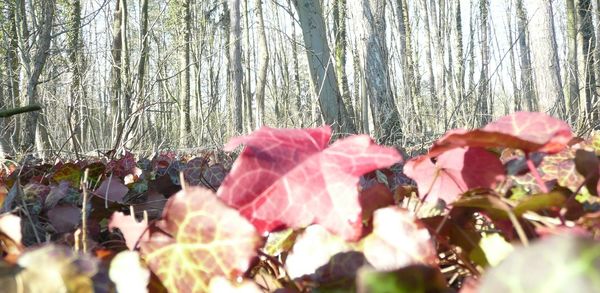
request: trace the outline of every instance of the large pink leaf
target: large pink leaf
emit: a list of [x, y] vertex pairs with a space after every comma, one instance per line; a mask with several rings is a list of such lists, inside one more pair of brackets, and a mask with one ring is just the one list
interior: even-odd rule
[[329, 127], [310, 129], [274, 129], [265, 127], [247, 136], [235, 138], [225, 147], [230, 150], [241, 144], [246, 145], [217, 193], [226, 203], [239, 209], [241, 213], [251, 221], [260, 233], [271, 231], [287, 226], [293, 228], [304, 227], [314, 223], [319, 223], [332, 232], [350, 240], [356, 240], [362, 233], [361, 210], [358, 198], [357, 184], [361, 175], [379, 168], [387, 167], [403, 159], [395, 149], [375, 145], [367, 135], [357, 135], [340, 140], [326, 148], [332, 131]]
[[504, 147], [520, 149], [526, 152], [538, 152], [555, 153], [559, 152], [566, 147], [567, 143], [572, 139], [572, 133], [569, 125], [565, 122], [542, 113], [526, 112], [517, 112], [501, 118], [489, 124], [482, 128], [471, 130], [458, 129], [450, 131], [441, 138], [435, 142], [429, 152], [429, 156], [434, 157], [450, 149], [467, 146], [474, 147]]
[[458, 148], [442, 153], [434, 164], [428, 156], [422, 156], [414, 158], [407, 162], [404, 168], [405, 174], [417, 182], [420, 197], [427, 196], [427, 200], [434, 201], [439, 198], [444, 200], [448, 203], [455, 201], [460, 194], [472, 188], [493, 188], [498, 180], [502, 179], [504, 175], [504, 169], [502, 164], [496, 156], [484, 149], [480, 148]]

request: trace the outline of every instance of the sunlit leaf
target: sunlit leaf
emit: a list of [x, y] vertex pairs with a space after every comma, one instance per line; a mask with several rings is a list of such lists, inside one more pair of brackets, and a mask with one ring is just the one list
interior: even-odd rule
[[527, 247], [518, 248], [501, 263], [482, 276], [479, 292], [593, 292], [597, 292], [600, 287], [600, 247], [596, 241], [568, 234], [545, 238]]
[[340, 236], [333, 235], [320, 225], [311, 225], [305, 229], [303, 233], [297, 238], [292, 250], [287, 258], [286, 265], [286, 269], [291, 278], [296, 278], [315, 273], [316, 269], [328, 263], [331, 257], [338, 253], [347, 251], [351, 249], [350, 245], [346, 243]]
[[127, 292], [136, 293], [147, 292], [147, 288], [150, 278], [150, 272], [143, 262], [141, 260], [138, 252], [132, 251], [122, 251], [113, 258], [110, 264], [109, 274], [110, 278], [116, 285], [117, 292]]
[[501, 118], [481, 128], [473, 130], [456, 129], [448, 132], [441, 138], [436, 141], [429, 152], [429, 156], [435, 157], [446, 151], [454, 148], [467, 146], [474, 147], [505, 147], [509, 148], [520, 149], [526, 152], [538, 152], [555, 153], [559, 152], [565, 148], [572, 137], [571, 129], [567, 123], [542, 113], [528, 112], [517, 112]]
[[130, 215], [126, 215], [121, 212], [115, 212], [110, 219], [108, 225], [109, 229], [112, 230], [115, 228], [119, 229], [123, 235], [125, 239], [127, 247], [131, 250], [135, 250], [137, 242], [143, 242], [149, 240], [149, 234], [144, 232], [147, 232], [148, 226], [148, 222], [146, 218], [139, 223], [134, 217]]
[[412, 214], [405, 210], [397, 207], [389, 207], [375, 211], [373, 223], [374, 229], [372, 233], [364, 239], [363, 253], [371, 265], [379, 270], [393, 270], [414, 264], [420, 264], [437, 265], [437, 254], [432, 242], [429, 232], [425, 226], [415, 218]]
[[493, 188], [504, 176], [504, 169], [499, 159], [493, 154], [481, 148], [454, 148], [440, 155], [435, 163], [427, 156], [422, 156], [409, 160], [406, 164], [404, 170], [406, 174], [417, 182], [420, 197], [425, 197], [429, 201], [435, 201], [439, 198], [450, 204], [457, 199], [460, 194], [474, 188]]
[[286, 227], [301, 228], [318, 222], [328, 230], [348, 239], [358, 240], [362, 232], [361, 210], [358, 198], [357, 184], [361, 175], [379, 168], [387, 167], [402, 159], [395, 149], [375, 145], [368, 136], [354, 136], [342, 139], [327, 147], [331, 132], [329, 127], [310, 129], [274, 129], [265, 127], [250, 135], [232, 139], [226, 149], [230, 150], [241, 144], [246, 145], [217, 193], [226, 203], [239, 209], [241, 213], [251, 221], [260, 233], [271, 231]]
[[229, 278], [234, 278], [244, 273], [248, 268], [250, 261], [256, 254], [256, 250], [262, 242], [254, 227], [236, 211], [223, 204], [212, 192], [206, 189], [197, 187], [191, 187], [177, 193], [168, 200], [164, 210], [162, 219], [156, 223], [156, 228], [152, 230], [149, 241], [141, 242], [141, 251], [151, 270], [158, 275], [166, 288], [174, 292], [196, 292], [209, 290], [209, 280], [216, 276], [223, 276]]

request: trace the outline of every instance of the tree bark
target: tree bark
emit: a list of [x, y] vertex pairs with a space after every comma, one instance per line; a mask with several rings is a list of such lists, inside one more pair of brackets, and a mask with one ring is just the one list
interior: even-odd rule
[[[28, 77], [26, 90], [27, 104], [38, 104], [37, 92], [39, 80], [44, 68], [47, 59], [52, 38], [52, 31], [56, 2], [55, 0], [41, 1], [43, 21], [38, 25], [40, 31], [35, 43], [36, 52], [33, 57], [32, 62], [31, 71]], [[43, 157], [45, 153], [50, 147], [48, 137], [44, 135], [45, 124], [38, 122], [43, 122], [43, 119], [39, 121], [40, 113], [36, 111], [26, 114], [22, 135], [23, 135], [21, 150], [25, 152], [35, 145], [39, 155]], [[38, 139], [36, 142], [36, 133]]]
[[566, 10], [567, 20], [566, 24], [567, 34], [567, 56], [566, 75], [567, 77], [565, 102], [568, 122], [569, 122], [573, 125], [578, 120], [579, 106], [579, 81], [578, 76], [577, 43], [577, 14], [575, 8], [575, 0], [566, 0]]
[[480, 6], [481, 28], [480, 35], [481, 45], [480, 43], [481, 51], [482, 65], [480, 73], [478, 100], [477, 104], [476, 113], [479, 117], [478, 121], [480, 126], [485, 125], [491, 121], [492, 115], [490, 104], [490, 94], [488, 72], [488, 68], [490, 60], [490, 51], [488, 38], [488, 34], [489, 26], [488, 28], [489, 5], [488, 0], [480, 0]]
[[71, 69], [71, 77], [69, 107], [68, 113], [69, 115], [69, 124], [71, 148], [77, 155], [81, 150], [80, 142], [82, 141], [81, 130], [81, 116], [79, 104], [82, 103], [81, 78], [82, 78], [79, 58], [80, 54], [80, 46], [82, 43], [80, 38], [81, 14], [81, 5], [80, 0], [73, 0], [70, 6], [71, 9], [68, 18], [69, 26], [69, 30], [67, 33], [67, 37], [69, 49], [69, 61]]
[[333, 126], [336, 131], [342, 133], [355, 133], [355, 127], [353, 122], [348, 118], [345, 106], [340, 94], [330, 50], [326, 39], [325, 24], [321, 6], [316, 4], [310, 0], [295, 0], [294, 4], [298, 13], [307, 55], [312, 84], [317, 97], [323, 118], [326, 123]]
[[523, 5], [523, 0], [516, 0], [517, 27], [519, 36], [518, 38], [520, 59], [519, 60], [521, 71], [521, 100], [525, 100], [526, 109], [529, 111], [539, 111], [539, 100], [535, 90], [535, 86], [533, 72], [533, 66], [531, 60], [531, 51], [529, 45], [529, 33], [527, 29], [528, 21], [527, 14]]
[[258, 40], [259, 62], [259, 70], [257, 75], [256, 94], [257, 105], [256, 122], [256, 128], [260, 128], [264, 124], [265, 102], [265, 91], [267, 72], [269, 61], [269, 52], [266, 38], [262, 4], [262, 0], [256, 0], [256, 10], [258, 21]]
[[179, 147], [186, 147], [189, 139], [191, 130], [190, 106], [190, 98], [191, 94], [190, 85], [190, 43], [191, 23], [190, 0], [182, 0], [181, 5], [181, 24], [183, 29], [180, 33], [181, 42], [180, 63], [180, 70], [183, 74], [180, 78], [179, 109]]
[[242, 90], [243, 72], [241, 58], [241, 28], [240, 21], [241, 23], [240, 8], [240, 0], [230, 0], [230, 38], [229, 45], [230, 43], [229, 52], [230, 64], [229, 68], [230, 72], [230, 84], [233, 106], [232, 104], [233, 125], [234, 135], [243, 133], [242, 106]]
[[385, 22], [385, 0], [362, 0], [353, 3], [354, 19], [357, 26], [356, 30], [363, 42], [363, 49], [360, 60], [363, 67], [367, 93], [369, 98], [374, 125], [375, 135], [379, 142], [389, 144], [399, 143], [403, 136], [402, 133], [400, 117], [396, 104], [392, 96], [388, 75], [389, 71], [388, 64], [387, 48], [385, 40], [386, 25]]
[[582, 90], [582, 94], [584, 103], [584, 107], [587, 120], [589, 126], [594, 128], [600, 126], [598, 122], [599, 114], [600, 110], [598, 108], [596, 90], [596, 80], [594, 67], [598, 66], [595, 62], [594, 53], [596, 49], [595, 46], [595, 37], [592, 14], [593, 8], [591, 0], [578, 0], [577, 7], [579, 19], [579, 29], [581, 37], [579, 40], [581, 57], [582, 78], [580, 79], [584, 82]]
[[526, 0], [528, 18], [530, 21], [528, 25], [531, 44], [533, 71], [535, 78], [535, 84], [538, 97], [543, 110], [556, 114], [560, 117], [564, 117], [565, 100], [564, 97], [557, 50], [556, 37], [554, 26], [553, 6], [551, 0]]

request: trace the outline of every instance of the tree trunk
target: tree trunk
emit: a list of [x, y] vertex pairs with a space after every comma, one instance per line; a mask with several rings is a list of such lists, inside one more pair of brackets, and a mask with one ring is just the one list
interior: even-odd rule
[[528, 20], [527, 13], [523, 4], [523, 0], [516, 0], [517, 26], [519, 36], [518, 39], [520, 55], [519, 61], [521, 70], [521, 99], [525, 101], [527, 111], [539, 111], [539, 100], [535, 90], [535, 85], [533, 77], [533, 69], [531, 59], [531, 52], [529, 46], [529, 33], [527, 29]]
[[230, 41], [229, 54], [230, 62], [229, 66], [230, 74], [230, 85], [233, 103], [233, 125], [234, 134], [239, 134], [243, 133], [242, 106], [242, 90], [243, 72], [241, 58], [241, 28], [240, 21], [241, 23], [240, 8], [240, 0], [230, 0]]
[[308, 59], [309, 67], [313, 88], [318, 99], [322, 115], [325, 123], [332, 125], [337, 132], [344, 133], [355, 133], [355, 128], [354, 124], [347, 116], [345, 106], [340, 94], [330, 50], [326, 39], [325, 24], [321, 6], [316, 4], [310, 0], [295, 0], [294, 4], [298, 13]]
[[335, 37], [335, 48], [336, 70], [336, 75], [338, 79], [338, 84], [340, 85], [341, 95], [345, 105], [348, 110], [348, 115], [349, 119], [356, 123], [355, 115], [355, 111], [350, 94], [348, 79], [345, 68], [346, 66], [347, 42], [347, 32], [346, 23], [347, 13], [346, 0], [334, 0], [333, 5], [333, 30]]
[[490, 51], [488, 38], [488, 34], [489, 26], [488, 28], [489, 5], [488, 0], [480, 0], [480, 8], [481, 28], [480, 35], [481, 45], [480, 43], [481, 51], [482, 65], [480, 74], [478, 100], [475, 114], [480, 116], [478, 120], [480, 126], [485, 125], [491, 121], [492, 116], [492, 112], [489, 105], [490, 99], [490, 94], [488, 72], [488, 68], [490, 60]]
[[121, 76], [122, 61], [121, 57], [122, 51], [122, 10], [124, 9], [121, 5], [121, 0], [116, 0], [116, 5], [114, 15], [112, 31], [113, 35], [111, 55], [112, 59], [111, 80], [111, 108], [113, 124], [113, 139], [118, 139], [116, 136], [116, 132], [122, 124], [122, 115], [120, 107], [122, 92], [122, 74]]
[[191, 23], [190, 0], [183, 0], [181, 3], [181, 27], [183, 28], [180, 34], [181, 41], [180, 70], [182, 72], [179, 96], [179, 147], [186, 147], [190, 136], [191, 129], [190, 106], [190, 98], [191, 94], [190, 85], [190, 43]]
[[595, 68], [596, 65], [594, 60], [595, 44], [595, 38], [592, 15], [593, 8], [591, 0], [579, 0], [577, 6], [579, 18], [580, 30], [581, 38], [579, 39], [581, 56], [582, 79], [584, 83], [582, 92], [586, 117], [590, 127], [599, 127], [598, 121], [599, 105], [597, 104]]
[[72, 70], [71, 74], [70, 94], [68, 114], [69, 114], [69, 124], [71, 148], [77, 155], [81, 150], [80, 142], [82, 141], [81, 132], [81, 116], [79, 104], [82, 103], [81, 88], [81, 71], [79, 59], [80, 53], [80, 46], [81, 42], [80, 38], [81, 14], [81, 5], [80, 0], [73, 0], [70, 6], [71, 9], [68, 18], [69, 26], [69, 30], [67, 33], [67, 37], [69, 49], [69, 64]]
[[566, 0], [566, 10], [567, 20], [566, 24], [567, 34], [567, 46], [568, 50], [567, 55], [566, 73], [567, 77], [566, 90], [566, 99], [565, 103], [566, 107], [568, 121], [573, 125], [577, 122], [579, 110], [579, 83], [578, 74], [577, 51], [577, 14], [575, 8], [574, 0]]
[[259, 65], [259, 70], [257, 75], [256, 94], [257, 105], [256, 122], [256, 128], [260, 128], [264, 124], [265, 98], [265, 91], [267, 72], [269, 61], [269, 54], [266, 37], [262, 5], [262, 0], [256, 0], [256, 10], [258, 21], [258, 37]]
[[374, 125], [375, 135], [379, 142], [389, 144], [399, 143], [403, 136], [401, 127], [400, 116], [391, 92], [388, 75], [389, 71], [387, 57], [387, 49], [385, 41], [386, 26], [385, 23], [385, 0], [362, 0], [353, 3], [354, 19], [357, 26], [356, 30], [363, 42], [363, 50], [360, 56], [366, 82], [366, 88], [369, 98]]
[[[31, 72], [28, 77], [26, 90], [27, 104], [38, 104], [37, 89], [38, 83], [46, 62], [52, 38], [52, 31], [56, 2], [55, 0], [41, 1], [42, 8], [43, 22], [39, 24], [39, 34], [36, 40], [36, 51], [32, 60]], [[40, 118], [39, 112], [35, 111], [26, 115], [25, 120], [25, 125], [22, 133], [23, 137], [21, 150], [26, 151], [35, 145], [39, 155], [43, 157], [46, 150], [50, 148], [48, 137], [45, 137], [42, 128], [45, 128], [45, 124], [39, 123], [45, 121]], [[36, 144], [36, 133], [38, 140]]]
[[562, 85], [554, 25], [553, 8], [551, 0], [527, 0], [526, 2], [529, 22], [528, 26], [530, 34], [533, 70], [535, 78], [535, 85], [539, 100], [543, 110], [556, 114], [560, 117], [564, 117], [565, 102]]
[[419, 131], [422, 127], [422, 117], [419, 96], [419, 83], [416, 79], [415, 65], [413, 59], [412, 31], [410, 23], [409, 12], [409, 8], [406, 0], [397, 0], [397, 9], [400, 20], [398, 21], [400, 38], [400, 55], [402, 67], [402, 75], [404, 86], [404, 91], [405, 97], [410, 103], [416, 124], [416, 130]]

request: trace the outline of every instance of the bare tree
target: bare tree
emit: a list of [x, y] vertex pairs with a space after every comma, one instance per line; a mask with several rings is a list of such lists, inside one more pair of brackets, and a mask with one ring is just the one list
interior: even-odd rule
[[321, 113], [326, 124], [333, 125], [336, 130], [343, 133], [355, 133], [355, 128], [354, 123], [348, 117], [344, 103], [341, 97], [334, 69], [335, 65], [326, 38], [325, 25], [321, 6], [316, 4], [310, 0], [295, 0], [294, 4], [298, 13], [299, 19], [303, 34], [304, 42], [306, 49], [310, 72], [312, 84], [319, 102]]
[[[38, 24], [39, 33], [35, 42], [35, 53], [31, 56], [25, 47], [21, 47], [21, 57], [26, 68], [27, 75], [26, 84], [26, 103], [31, 105], [39, 102], [37, 94], [38, 84], [49, 54], [50, 45], [52, 40], [52, 31], [54, 20], [54, 15], [56, 4], [56, 0], [48, 0], [41, 3], [42, 18]], [[35, 145], [38, 153], [43, 156], [45, 150], [50, 149], [49, 139], [48, 139], [43, 118], [41, 119], [38, 111], [26, 114], [22, 135], [23, 135], [21, 150], [26, 151], [30, 149]], [[21, 17], [25, 15], [24, 5], [21, 5]], [[25, 44], [25, 40], [21, 40], [21, 46]]]
[[372, 112], [375, 130], [375, 135], [381, 143], [397, 143], [403, 138], [400, 119], [396, 104], [392, 97], [388, 76], [387, 47], [385, 41], [386, 24], [385, 23], [385, 0], [361, 0], [353, 3], [354, 19], [357, 25], [356, 29], [360, 34], [363, 44], [363, 49], [360, 55], [361, 64], [363, 69], [366, 82], [366, 88]]
[[260, 56], [259, 70], [257, 75], [256, 94], [257, 105], [256, 118], [256, 127], [259, 128], [264, 124], [265, 104], [265, 90], [267, 73], [269, 61], [269, 51], [268, 51], [263, 14], [262, 0], [256, 0], [256, 10], [258, 21], [258, 49]]
[[560, 72], [560, 68], [557, 50], [556, 37], [554, 26], [553, 5], [551, 0], [529, 0], [524, 2], [526, 5], [529, 22], [528, 27], [531, 44], [530, 48], [532, 55], [533, 72], [535, 77], [535, 84], [538, 97], [543, 109], [548, 110], [561, 116], [564, 116], [565, 103]]
[[229, 52], [230, 66], [229, 64], [230, 78], [230, 84], [233, 104], [232, 109], [234, 131], [237, 135], [243, 132], [242, 107], [242, 88], [243, 72], [241, 58], [241, 27], [240, 0], [230, 0], [230, 29]]

